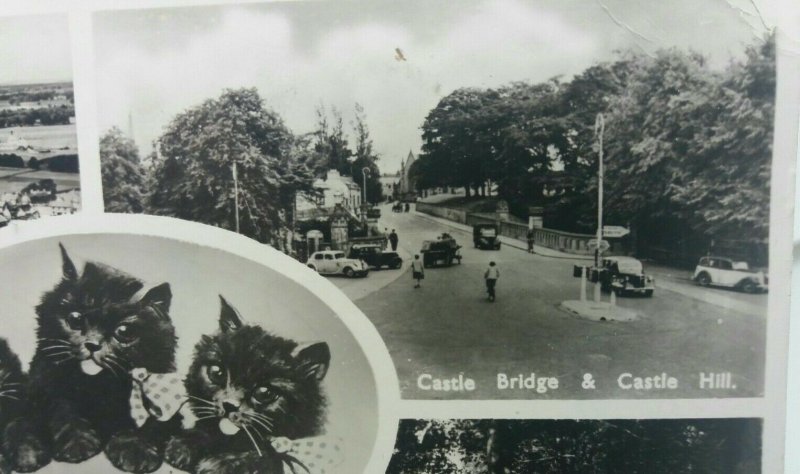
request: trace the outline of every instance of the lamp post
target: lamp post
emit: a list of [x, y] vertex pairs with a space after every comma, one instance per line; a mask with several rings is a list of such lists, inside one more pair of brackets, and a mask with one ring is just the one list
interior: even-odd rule
[[[601, 251], [601, 246], [603, 234], [603, 183], [604, 179], [603, 148], [604, 120], [602, 113], [598, 113], [595, 124], [595, 134], [598, 139], [598, 210], [596, 238], [597, 244], [595, 251], [595, 268], [599, 268], [599, 263]], [[595, 285], [594, 296], [596, 302], [600, 300], [600, 292], [601, 290], [599, 278]]]
[[363, 187], [363, 196], [362, 200], [363, 218], [365, 222], [367, 219], [367, 177], [370, 171], [368, 167], [362, 167]]

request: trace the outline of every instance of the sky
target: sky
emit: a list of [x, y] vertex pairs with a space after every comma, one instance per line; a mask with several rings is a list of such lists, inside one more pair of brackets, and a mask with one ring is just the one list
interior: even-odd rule
[[370, 1], [298, 2], [105, 12], [95, 13], [94, 32], [100, 132], [116, 125], [133, 137], [143, 154], [150, 153], [151, 144], [178, 113], [220, 94], [224, 88], [256, 87], [268, 106], [280, 114], [294, 134], [310, 132], [315, 128], [317, 107], [339, 108], [349, 129], [355, 102], [363, 105], [382, 172], [395, 172], [410, 150], [416, 155], [421, 147], [420, 127], [429, 111], [445, 96], [459, 87], [496, 87], [515, 81], [540, 82], [559, 75], [565, 80], [598, 62], [613, 60], [618, 51], [630, 49], [650, 55], [659, 48], [690, 48], [707, 56], [712, 67], [722, 69], [765, 31], [751, 3], [746, 0], [673, 0], [669, 2], [643, 2], [631, 0], [566, 1], [556, 0], [473, 0], [436, 2], [413, 0], [401, 2]]
[[13, 65], [13, 67], [0, 67], [0, 85], [63, 82], [72, 81], [72, 69], [68, 20], [66, 15], [39, 15], [35, 16], [11, 17], [0, 17], [0, 58], [4, 65]]

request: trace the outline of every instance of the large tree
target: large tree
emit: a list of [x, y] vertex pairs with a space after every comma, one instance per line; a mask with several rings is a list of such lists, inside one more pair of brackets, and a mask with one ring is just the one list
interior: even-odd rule
[[158, 141], [158, 150], [153, 165], [153, 187], [149, 196], [150, 209], [153, 213], [202, 222], [233, 230], [237, 223], [235, 217], [234, 164], [237, 178], [240, 232], [263, 242], [276, 243], [282, 228], [286, 227], [294, 192], [308, 180], [308, 175], [295, 169], [294, 151], [295, 139], [278, 115], [266, 107], [255, 89], [225, 90], [219, 98], [208, 100], [176, 116]]
[[106, 212], [133, 213], [140, 213], [145, 211], [144, 204], [146, 184], [146, 175], [140, 159], [138, 149], [133, 141], [124, 135], [120, 128], [114, 127], [106, 132], [101, 138], [99, 146], [104, 203]]

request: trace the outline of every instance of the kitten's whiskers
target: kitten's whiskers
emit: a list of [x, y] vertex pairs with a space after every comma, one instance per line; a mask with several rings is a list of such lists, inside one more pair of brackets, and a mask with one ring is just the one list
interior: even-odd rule
[[216, 407], [215, 403], [209, 400], [191, 395], [188, 395], [188, 397], [194, 400], [205, 403], [209, 406], [216, 408]]
[[258, 445], [258, 444], [253, 437], [247, 427], [247, 423], [242, 423], [241, 426], [253, 444], [253, 447], [254, 445], [256, 451], [260, 457], [263, 456], [263, 455]]

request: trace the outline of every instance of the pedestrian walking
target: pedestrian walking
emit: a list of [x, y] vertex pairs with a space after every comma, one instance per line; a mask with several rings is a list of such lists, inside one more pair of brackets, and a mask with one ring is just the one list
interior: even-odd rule
[[399, 237], [394, 228], [389, 235], [389, 243], [390, 241], [392, 251], [396, 251], [399, 239]]
[[412, 268], [412, 276], [416, 283], [414, 288], [420, 288], [420, 282], [424, 277], [424, 268], [423, 261], [420, 259], [418, 254], [416, 254], [411, 264]]
[[496, 265], [494, 261], [489, 262], [489, 267], [486, 271], [484, 275], [488, 296], [488, 301], [495, 301], [495, 289], [496, 283], [499, 278], [499, 270]]
[[410, 209], [410, 205], [407, 201], [404, 206], [404, 212], [408, 213]]
[[533, 254], [534, 250], [534, 242], [535, 234], [533, 228], [529, 228], [527, 232], [527, 236], [528, 252]]

